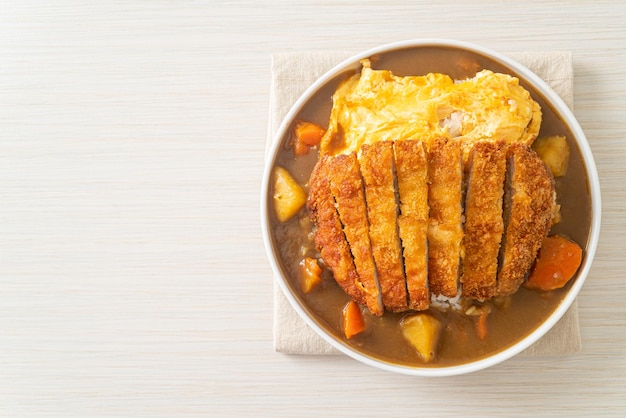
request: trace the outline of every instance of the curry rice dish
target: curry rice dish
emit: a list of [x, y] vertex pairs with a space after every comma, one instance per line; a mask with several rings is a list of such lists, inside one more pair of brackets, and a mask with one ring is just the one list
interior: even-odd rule
[[[395, 363], [433, 367], [458, 364], [502, 350], [534, 329], [558, 304], [568, 287], [566, 283], [547, 291], [529, 290], [528, 282], [543, 243], [550, 233], [583, 239], [588, 221], [588, 196], [584, 196], [584, 169], [579, 153], [570, 154], [565, 137], [560, 135], [560, 147], [543, 140], [550, 152], [538, 154], [533, 145], [541, 130], [548, 135], [569, 134], [549, 107], [543, 111], [514, 77], [482, 70], [473, 78], [458, 83], [441, 74], [400, 78], [384, 70], [373, 70], [365, 59], [361, 72], [342, 82], [335, 92], [327, 128], [319, 128], [314, 141], [305, 137], [305, 151], [296, 148], [298, 134], [293, 134], [275, 162], [292, 173], [293, 190], [281, 195], [275, 182], [273, 188], [275, 205], [287, 200], [292, 214], [274, 224], [274, 237], [282, 262], [304, 302], [323, 327], [366, 354]], [[362, 308], [361, 329], [347, 335], [345, 307], [351, 300]], [[417, 334], [404, 325], [419, 316], [435, 320], [428, 333], [421, 333], [431, 325], [422, 323]], [[316, 278], [306, 289], [298, 285], [306, 277]], [[549, 161], [553, 156], [564, 169], [555, 171]], [[431, 346], [417, 347], [426, 340]]]

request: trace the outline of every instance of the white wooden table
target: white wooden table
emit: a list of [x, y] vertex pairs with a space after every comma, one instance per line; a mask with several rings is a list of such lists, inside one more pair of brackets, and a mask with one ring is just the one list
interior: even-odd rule
[[[577, 416], [619, 415], [626, 411], [626, 246], [625, 242], [626, 78], [626, 7], [614, 1], [545, 2], [475, 2], [333, 1], [55, 1], [0, 1], [0, 417], [168, 416], [327, 416]], [[384, 373], [343, 357], [291, 357], [272, 351], [272, 277], [260, 236], [259, 199], [267, 120], [271, 52], [303, 50], [363, 50], [383, 43], [419, 37], [445, 37], [473, 42], [499, 51], [568, 50], [573, 52], [575, 71], [575, 111], [595, 154], [603, 190], [603, 228], [596, 263], [579, 299], [583, 351], [577, 356], [554, 358], [516, 358], [487, 371], [455, 378], [423, 379]]]

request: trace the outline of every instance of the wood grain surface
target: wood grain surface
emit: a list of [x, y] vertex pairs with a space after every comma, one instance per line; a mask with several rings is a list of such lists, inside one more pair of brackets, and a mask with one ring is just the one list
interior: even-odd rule
[[[620, 416], [626, 409], [626, 280], [624, 193], [626, 146], [623, 111], [626, 107], [626, 6], [616, 1], [434, 2], [416, 1], [128, 1], [0, 1], [0, 416], [6, 417], [295, 416]], [[555, 358], [515, 358], [489, 370], [470, 375], [441, 379], [420, 379], [380, 372], [341, 356], [303, 357], [278, 354], [272, 348], [272, 277], [260, 234], [259, 201], [267, 125], [271, 53], [306, 50], [363, 50], [386, 42], [425, 37], [445, 37], [473, 42], [499, 51], [564, 50], [573, 52], [575, 77], [575, 113], [589, 140], [597, 162], [603, 193], [603, 230], [595, 264], [578, 300], [583, 348], [579, 355]]]

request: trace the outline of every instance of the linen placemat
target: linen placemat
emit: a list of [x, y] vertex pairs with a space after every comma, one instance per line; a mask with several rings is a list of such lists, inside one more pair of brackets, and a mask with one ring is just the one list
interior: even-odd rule
[[[327, 71], [354, 54], [348, 51], [333, 51], [329, 52], [309, 51], [310, 52], [277, 53], [272, 55], [270, 99], [267, 143], [267, 151], [285, 115], [303, 92], [319, 77]], [[327, 355], [340, 353], [312, 330], [298, 315], [283, 294], [278, 284], [274, 281], [274, 349], [278, 352], [289, 354], [312, 355]], [[531, 52], [506, 53], [506, 55], [528, 68], [546, 82], [564, 101], [573, 111], [573, 65], [571, 52], [559, 51]], [[575, 300], [570, 308], [555, 327], [541, 339], [522, 353], [521, 356], [556, 356], [571, 355], [580, 351], [581, 343], [577, 304]]]

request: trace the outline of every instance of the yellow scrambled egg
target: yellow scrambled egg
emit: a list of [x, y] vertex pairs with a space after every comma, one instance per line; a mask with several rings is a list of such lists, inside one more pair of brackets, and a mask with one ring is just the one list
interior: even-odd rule
[[332, 155], [359, 150], [362, 145], [384, 140], [414, 139], [427, 142], [436, 137], [456, 138], [462, 141], [467, 155], [473, 143], [480, 140], [504, 140], [508, 143], [521, 142], [531, 145], [537, 136], [541, 122], [541, 109], [515, 77], [486, 70], [479, 72], [472, 78], [455, 82], [448, 75], [433, 73], [422, 76], [395, 76], [390, 71], [371, 69], [369, 60], [362, 60], [362, 71], [341, 83], [333, 96], [333, 104], [327, 132], [321, 142], [321, 151]]

